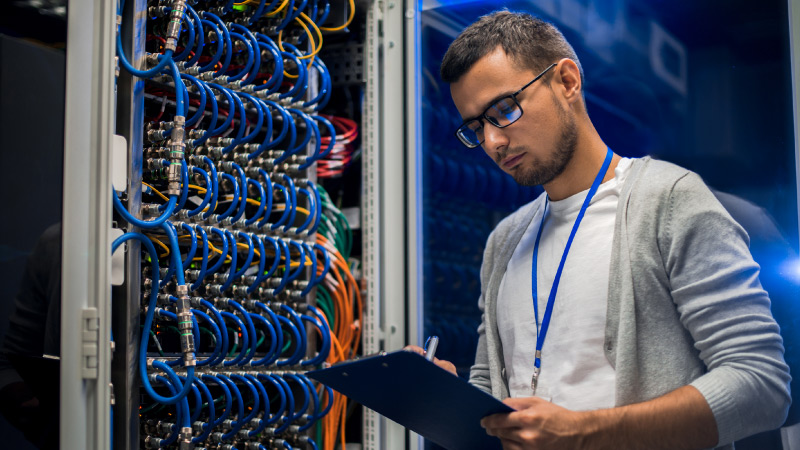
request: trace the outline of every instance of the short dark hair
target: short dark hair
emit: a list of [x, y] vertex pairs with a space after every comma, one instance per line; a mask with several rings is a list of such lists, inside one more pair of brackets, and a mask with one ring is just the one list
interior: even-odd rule
[[448, 83], [456, 82], [480, 59], [500, 46], [508, 56], [523, 67], [536, 71], [541, 71], [551, 64], [565, 58], [573, 60], [577, 64], [583, 79], [583, 69], [574, 50], [559, 30], [553, 25], [528, 13], [514, 12], [504, 9], [486, 14], [469, 26], [451, 43], [443, 59], [440, 71], [441, 79]]

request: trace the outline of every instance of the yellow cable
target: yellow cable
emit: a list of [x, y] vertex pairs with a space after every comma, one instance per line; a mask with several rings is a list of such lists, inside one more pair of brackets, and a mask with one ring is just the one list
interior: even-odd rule
[[143, 182], [142, 184], [150, 188], [153, 192], [166, 201], [169, 201], [169, 198], [162, 193], [156, 189], [151, 185]]
[[170, 248], [163, 242], [154, 236], [148, 235], [147, 236], [151, 241], [159, 246], [165, 250], [166, 252], [165, 254], [159, 255], [159, 258], [167, 256], [170, 254]]
[[[318, 54], [322, 47], [323, 37], [322, 33], [318, 26], [304, 13], [300, 12], [299, 16], [309, 22], [308, 23], [316, 32], [318, 39], [316, 46], [316, 50], [310, 54], [300, 59], [305, 59], [309, 57], [312, 57]], [[307, 28], [306, 31], [309, 35], [309, 40], [313, 41], [310, 31]], [[301, 24], [302, 26], [302, 21], [299, 21]], [[309, 63], [309, 69], [311, 66]], [[311, 61], [313, 62], [313, 58]]]
[[[251, 248], [246, 245], [246, 244], [241, 243], [237, 243], [237, 247], [244, 248], [242, 249], [248, 250]], [[258, 256], [260, 259], [260, 252], [256, 249], [254, 248], [253, 250], [254, 254]]]
[[208, 242], [208, 245], [209, 249], [218, 254], [222, 254], [222, 251], [218, 249], [210, 242]]
[[264, 14], [264, 16], [269, 17], [273, 16], [279, 13], [284, 10], [289, 3], [289, 0], [284, 0], [282, 4], [274, 11]]
[[338, 27], [319, 27], [323, 31], [330, 31], [328, 32], [339, 31], [345, 29], [352, 21], [354, 17], [355, 11], [355, 7], [354, 0], [349, 0], [349, 5], [350, 9], [349, 16], [346, 22], [342, 25]]
[[[304, 208], [300, 207], [296, 207], [296, 211], [305, 214], [306, 216], [310, 215], [310, 211]], [[285, 205], [276, 205], [273, 209], [274, 211], [278, 211], [278, 212], [286, 210], [285, 209]]]
[[198, 193], [206, 193], [208, 189], [197, 185], [190, 184], [187, 186], [191, 189], [195, 189], [196, 190], [200, 192]]
[[[321, 48], [321, 38], [319, 44], [315, 43], [308, 26], [307, 27], [299, 17], [294, 20], [299, 23], [309, 37], [309, 41], [313, 51], [309, 54], [297, 58], [300, 59], [310, 59], [308, 66], [309, 69], [312, 65], [315, 57]], [[282, 37], [283, 30], [280, 30], [278, 37], [278, 44], [281, 51], [286, 51], [283, 46]], [[284, 76], [288, 78], [298, 78], [299, 75], [293, 75], [284, 70]], [[302, 13], [300, 14], [310, 21], [310, 19]], [[321, 32], [319, 36], [321, 37]]]
[[[256, 206], [260, 206], [261, 204], [260, 202], [256, 200], [251, 198], [247, 198], [246, 202], [249, 204], [255, 205]], [[224, 200], [226, 201], [233, 200], [233, 195], [226, 195], [226, 196]], [[241, 197], [239, 197], [237, 201], [241, 201]]]

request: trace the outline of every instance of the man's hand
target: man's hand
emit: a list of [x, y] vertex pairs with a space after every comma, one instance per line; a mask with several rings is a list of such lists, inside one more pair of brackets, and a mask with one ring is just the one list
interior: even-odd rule
[[[442, 368], [455, 375], [457, 375], [455, 366], [451, 362], [439, 359], [434, 357], [433, 361], [438, 367]], [[425, 357], [425, 350], [418, 346], [412, 345], [407, 345], [403, 350], [417, 353]]]
[[581, 421], [582, 413], [571, 411], [537, 397], [528, 397], [524, 398], [507, 398], [504, 403], [515, 409], [515, 412], [491, 415], [482, 420], [481, 424], [486, 430], [487, 434], [500, 438], [504, 449], [510, 450], [525, 449], [579, 449], [583, 445], [581, 433], [587, 431]]
[[634, 448], [659, 449], [686, 449], [709, 448], [717, 445], [718, 438], [717, 425], [713, 414], [704, 397], [693, 386], [684, 386], [660, 397], [645, 402], [606, 409], [579, 412], [571, 411], [536, 397], [524, 398], [509, 398], [503, 401], [517, 411], [485, 417], [481, 422], [487, 433], [501, 439], [504, 449], [516, 450], [521, 449], [577, 449], [581, 450]]

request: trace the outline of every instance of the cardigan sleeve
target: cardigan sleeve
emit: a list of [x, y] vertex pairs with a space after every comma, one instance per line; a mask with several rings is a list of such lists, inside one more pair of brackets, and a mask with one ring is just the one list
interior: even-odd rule
[[778, 326], [771, 314], [769, 298], [759, 282], [759, 267], [753, 260], [749, 250], [749, 239], [743, 228], [735, 222], [696, 174], [688, 173], [675, 182], [669, 195], [664, 228], [659, 231], [659, 247], [669, 279], [671, 293], [682, 324], [691, 333], [696, 349], [709, 371], [691, 383], [707, 400], [717, 423], [720, 446], [753, 434], [781, 426], [786, 417], [791, 401], [789, 386], [791, 378], [783, 357], [784, 349]]
[[481, 320], [478, 330], [479, 338], [476, 352], [475, 363], [471, 366], [470, 371], [469, 382], [483, 391], [491, 395], [492, 391], [486, 330], [487, 325], [486, 304], [487, 289], [493, 266], [494, 243], [497, 229], [488, 238], [483, 258], [480, 272], [481, 292], [478, 302], [478, 306], [481, 313]]

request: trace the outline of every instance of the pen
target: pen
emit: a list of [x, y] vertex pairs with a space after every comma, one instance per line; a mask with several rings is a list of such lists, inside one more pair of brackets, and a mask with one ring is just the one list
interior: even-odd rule
[[429, 361], [433, 361], [438, 344], [439, 340], [438, 336], [431, 336], [426, 340], [425, 347], [425, 358]]

